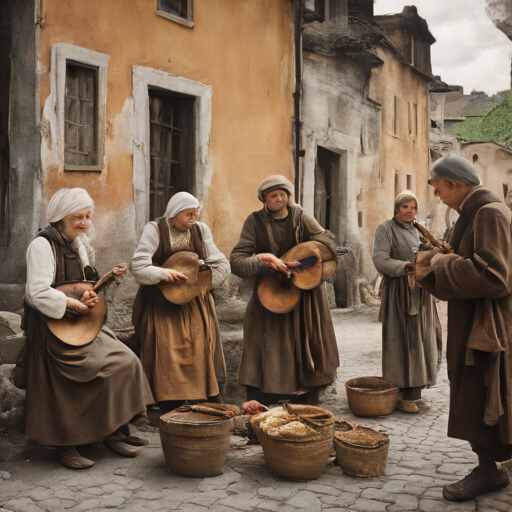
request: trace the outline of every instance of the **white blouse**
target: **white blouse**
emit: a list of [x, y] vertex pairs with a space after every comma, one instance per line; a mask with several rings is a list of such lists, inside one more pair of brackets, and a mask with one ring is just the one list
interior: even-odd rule
[[[30, 305], [45, 315], [52, 318], [59, 319], [65, 315], [67, 296], [62, 292], [57, 290], [51, 286], [54, 282], [56, 271], [56, 262], [50, 242], [46, 239], [42, 237], [36, 237], [31, 243], [28, 248], [26, 257], [27, 261], [27, 280], [25, 298]], [[89, 264], [89, 259], [85, 248], [82, 243], [78, 242], [76, 249], [84, 266]]]
[[[160, 238], [157, 222], [151, 221], [145, 227], [139, 243], [132, 260], [131, 267], [132, 274], [139, 285], [155, 285], [161, 282], [163, 278], [168, 274], [167, 270], [153, 265], [152, 258], [159, 246]], [[211, 232], [207, 225], [201, 222], [196, 222], [202, 233], [206, 254], [205, 263], [211, 267], [212, 271], [212, 289], [218, 288], [227, 278], [230, 272], [230, 265], [224, 254], [215, 246]], [[189, 231], [184, 234], [173, 229], [169, 228], [171, 246], [179, 245], [187, 241]]]

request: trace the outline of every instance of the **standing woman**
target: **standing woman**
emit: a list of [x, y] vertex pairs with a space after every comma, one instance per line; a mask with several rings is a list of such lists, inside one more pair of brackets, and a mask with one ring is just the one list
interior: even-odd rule
[[264, 208], [250, 214], [245, 221], [239, 239], [230, 256], [233, 273], [242, 278], [256, 278], [251, 299], [248, 304], [244, 321], [243, 350], [239, 373], [239, 383], [246, 386], [248, 400], [254, 399], [268, 406], [283, 399], [291, 399], [296, 402], [318, 404], [320, 388], [333, 383], [339, 363], [338, 348], [328, 302], [325, 286], [321, 285], [311, 290], [301, 292], [300, 300], [293, 310], [283, 314], [276, 314], [265, 308], [258, 297], [257, 288], [259, 281], [271, 270], [290, 276], [290, 269], [298, 263], [285, 263], [280, 258], [292, 248], [303, 242], [316, 241], [326, 246], [334, 258], [336, 254], [333, 235], [321, 227], [313, 217], [293, 201], [293, 185], [285, 176], [276, 175], [265, 178], [258, 190], [258, 197]]
[[421, 391], [423, 387], [435, 384], [437, 377], [437, 367], [442, 344], [441, 329], [436, 307], [432, 296], [416, 284], [410, 284], [405, 265], [412, 260], [414, 252], [421, 244], [420, 234], [413, 225], [418, 209], [417, 198], [408, 190], [397, 196], [394, 207], [394, 218], [379, 225], [375, 233], [373, 247], [373, 262], [378, 271], [384, 275], [384, 280], [379, 318], [382, 323], [382, 334], [383, 354], [382, 365], [384, 378], [398, 386], [403, 393], [397, 407], [406, 412], [418, 412], [417, 400], [421, 399]]
[[220, 286], [229, 275], [230, 269], [228, 261], [215, 245], [210, 230], [206, 224], [197, 221], [200, 204], [194, 196], [186, 192], [179, 192], [170, 199], [164, 216], [146, 225], [132, 261], [132, 272], [140, 287], [133, 307], [133, 323], [141, 344], [141, 361], [156, 402], [172, 402], [166, 406], [173, 408], [179, 402], [187, 400], [208, 400], [222, 401], [218, 384], [226, 381], [226, 370], [219, 329], [213, 298], [209, 292], [197, 296], [185, 305], [177, 305], [169, 302], [157, 286], [162, 281], [173, 282], [187, 277], [173, 269], [160, 268], [170, 256], [180, 251], [190, 251], [196, 253], [212, 270], [212, 289]]
[[[142, 451], [145, 441], [129, 434], [128, 424], [145, 415], [147, 403], [152, 403], [151, 397], [144, 397], [144, 377], [142, 367], [134, 353], [119, 341], [111, 330], [104, 325], [93, 341], [83, 346], [75, 346], [63, 342], [50, 331], [45, 318], [60, 319], [67, 313], [80, 316], [87, 316], [99, 300], [94, 292], [86, 291], [80, 300], [68, 297], [56, 288], [63, 283], [98, 280], [98, 272], [91, 266], [93, 254], [86, 235], [91, 223], [93, 201], [83, 188], [60, 189], [50, 200], [48, 208], [48, 225], [30, 244], [27, 251], [27, 280], [24, 323], [27, 338], [25, 354], [27, 403], [26, 436], [42, 444], [59, 447], [61, 463], [73, 469], [86, 469], [95, 463], [81, 456], [75, 447], [105, 439], [106, 446], [124, 456], [134, 457]], [[125, 270], [115, 266], [114, 271], [121, 278]]]

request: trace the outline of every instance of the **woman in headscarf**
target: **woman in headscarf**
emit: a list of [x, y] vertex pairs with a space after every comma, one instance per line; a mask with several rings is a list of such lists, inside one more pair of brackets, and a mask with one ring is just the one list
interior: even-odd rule
[[[66, 344], [50, 331], [45, 318], [62, 319], [66, 313], [81, 316], [87, 315], [97, 305], [98, 297], [94, 292], [86, 291], [80, 300], [69, 297], [56, 288], [65, 282], [98, 281], [98, 273], [91, 264], [92, 249], [83, 240], [91, 224], [94, 202], [83, 188], [60, 189], [51, 199], [48, 208], [48, 226], [37, 235], [27, 249], [27, 280], [24, 323], [27, 338], [25, 359], [27, 399], [26, 436], [42, 444], [59, 447], [61, 463], [73, 469], [82, 469], [92, 466], [94, 462], [81, 456], [75, 447], [104, 439], [106, 446], [124, 456], [133, 457], [140, 453], [147, 442], [130, 434], [129, 422], [138, 422], [146, 412], [146, 403], [151, 403], [151, 398], [145, 399], [143, 372], [137, 357], [117, 339], [111, 330], [104, 325], [92, 342], [82, 346]], [[120, 267], [115, 267], [115, 273], [120, 277], [125, 273]]]
[[230, 268], [227, 260], [214, 244], [211, 232], [207, 225], [197, 221], [201, 206], [194, 196], [186, 192], [179, 192], [170, 199], [163, 217], [150, 222], [146, 225], [132, 260], [131, 270], [140, 287], [133, 307], [133, 322], [140, 341], [140, 357], [154, 396], [163, 410], [173, 408], [184, 401], [222, 401], [219, 384], [226, 382], [226, 370], [219, 329], [213, 298], [209, 292], [201, 293], [186, 304], [178, 305], [167, 300], [157, 285], [162, 282], [172, 282], [187, 278], [177, 270], [160, 267], [173, 255], [180, 251], [192, 251], [212, 269], [212, 289], [219, 287], [229, 275]]
[[300, 301], [292, 311], [284, 314], [276, 314], [266, 309], [258, 299], [257, 288], [259, 281], [270, 269], [290, 275], [291, 264], [284, 263], [280, 258], [293, 247], [303, 242], [317, 241], [327, 246], [335, 259], [336, 253], [332, 234], [324, 230], [313, 217], [293, 202], [293, 186], [285, 176], [275, 175], [264, 180], [258, 190], [258, 198], [264, 204], [262, 209], [249, 215], [245, 222], [238, 242], [232, 251], [230, 259], [233, 274], [243, 278], [256, 278], [252, 296], [247, 307], [244, 324], [243, 351], [239, 375], [239, 384], [246, 386], [248, 400], [254, 399], [267, 405], [289, 398], [296, 402], [317, 403], [319, 388], [334, 382], [339, 361], [338, 350], [325, 287], [321, 285], [309, 291], [302, 291]]
[[382, 323], [382, 333], [383, 357], [382, 361], [383, 377], [398, 386], [403, 393], [397, 407], [406, 412], [419, 412], [418, 401], [421, 397], [422, 388], [436, 383], [438, 363], [440, 359], [442, 346], [441, 329], [433, 297], [415, 283], [414, 278], [407, 276], [406, 264], [412, 261], [415, 252], [419, 249], [422, 242], [419, 231], [412, 226], [418, 211], [418, 200], [412, 192], [404, 191], [396, 197], [394, 207], [394, 217], [378, 226], [374, 237], [372, 258], [375, 266], [384, 276], [379, 319]]

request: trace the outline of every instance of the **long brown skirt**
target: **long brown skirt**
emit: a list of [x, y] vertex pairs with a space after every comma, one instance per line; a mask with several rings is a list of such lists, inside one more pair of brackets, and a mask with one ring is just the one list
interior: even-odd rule
[[226, 371], [218, 323], [213, 299], [209, 293], [197, 297], [185, 305], [175, 305], [166, 299], [159, 289], [152, 294], [142, 316], [139, 334], [141, 341], [141, 361], [153, 394], [157, 402], [172, 400], [200, 400], [219, 395], [219, 382], [226, 381]]
[[339, 366], [339, 354], [326, 292], [324, 284], [310, 291], [303, 291], [300, 302], [291, 312], [284, 314], [276, 314], [269, 311], [262, 305], [258, 297], [256, 281], [246, 312], [244, 324], [243, 351], [239, 374], [239, 384], [258, 388], [262, 393], [283, 394], [291, 394], [302, 389], [308, 389], [329, 384], [335, 380], [337, 367]]
[[26, 352], [27, 406], [26, 436], [44, 445], [59, 446], [70, 446], [86, 444], [101, 440], [146, 411], [146, 403], [152, 403], [151, 397], [144, 394], [144, 377], [141, 365], [135, 354], [118, 340], [110, 329], [103, 327], [95, 339], [87, 345], [78, 347], [66, 344], [51, 333], [42, 314], [26, 304], [24, 321], [27, 338]]

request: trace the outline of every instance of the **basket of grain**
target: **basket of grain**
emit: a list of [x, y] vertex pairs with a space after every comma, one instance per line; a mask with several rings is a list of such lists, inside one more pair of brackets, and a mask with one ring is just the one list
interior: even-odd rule
[[354, 415], [361, 417], [371, 417], [388, 415], [393, 411], [397, 403], [399, 388], [395, 385], [381, 377], [361, 377], [349, 380], [345, 383], [345, 387], [349, 406]]
[[361, 426], [356, 426], [345, 430], [337, 429], [334, 438], [334, 447], [336, 452], [338, 464], [345, 473], [356, 476], [363, 477], [371, 477], [384, 475], [387, 459], [389, 447], [389, 439], [387, 435], [370, 428]]
[[282, 407], [278, 407], [257, 415], [251, 419], [251, 424], [261, 444], [266, 462], [273, 471], [282, 477], [293, 480], [309, 480], [317, 478], [323, 472], [332, 449], [334, 430], [334, 418], [331, 412], [312, 406], [286, 404]]

